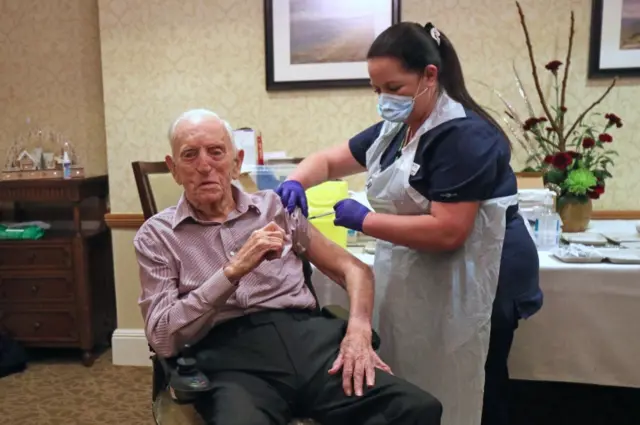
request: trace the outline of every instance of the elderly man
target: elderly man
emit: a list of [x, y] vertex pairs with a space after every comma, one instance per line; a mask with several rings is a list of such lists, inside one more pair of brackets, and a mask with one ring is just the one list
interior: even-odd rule
[[[440, 423], [441, 405], [436, 399], [412, 385], [393, 376], [371, 347], [371, 318], [373, 298], [373, 277], [369, 267], [324, 237], [299, 214], [288, 215], [274, 191], [246, 194], [232, 183], [239, 175], [244, 153], [235, 147], [230, 126], [211, 111], [193, 110], [181, 115], [171, 127], [169, 134], [172, 153], [166, 161], [177, 183], [183, 186], [184, 193], [177, 206], [166, 209], [150, 219], [141, 227], [134, 240], [139, 264], [142, 292], [139, 302], [144, 317], [147, 339], [160, 356], [171, 356], [185, 343], [195, 344], [200, 368], [209, 376], [214, 385], [211, 395], [200, 399], [195, 407], [207, 424], [239, 425], [286, 424], [293, 416], [313, 418], [324, 424], [363, 424], [434, 425]], [[297, 255], [302, 254], [346, 289], [350, 298], [350, 316], [346, 329], [344, 322], [315, 315], [315, 299], [304, 283], [302, 264]]]

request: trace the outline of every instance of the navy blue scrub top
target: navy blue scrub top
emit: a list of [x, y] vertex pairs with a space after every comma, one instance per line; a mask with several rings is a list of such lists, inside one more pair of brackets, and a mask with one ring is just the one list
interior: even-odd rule
[[[446, 122], [425, 133], [418, 142], [414, 162], [419, 165], [418, 172], [408, 180], [411, 186], [430, 201], [445, 203], [480, 201], [517, 194], [516, 178], [510, 165], [511, 154], [509, 145], [503, 134], [489, 122], [469, 110], [465, 110], [467, 116]], [[539, 262], [537, 250], [515, 205], [507, 210], [507, 221], [498, 286], [492, 319], [493, 326], [513, 326], [519, 318], [527, 318], [539, 310], [542, 305], [543, 297], [539, 285]], [[350, 139], [349, 146], [352, 154], [359, 163], [366, 167], [366, 153], [380, 134], [384, 122], [379, 122]], [[381, 166], [384, 170], [397, 159], [406, 130], [406, 126], [396, 136], [381, 158]]]

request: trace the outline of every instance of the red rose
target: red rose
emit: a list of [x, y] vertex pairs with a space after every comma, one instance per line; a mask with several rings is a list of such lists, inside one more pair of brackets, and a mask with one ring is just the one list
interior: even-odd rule
[[561, 170], [565, 170], [572, 162], [573, 158], [569, 153], [565, 152], [559, 152], [553, 156], [552, 161], [553, 166]]
[[539, 119], [535, 117], [531, 117], [526, 120], [523, 125], [523, 129], [526, 131], [530, 131], [531, 130], [537, 125], [541, 122], [540, 121]]
[[565, 113], [567, 112], [567, 108], [563, 106], [560, 108], [561, 113], [562, 112]]
[[567, 154], [573, 159], [578, 159], [582, 158], [582, 155], [579, 153], [575, 151], [566, 151]]
[[558, 60], [553, 60], [551, 61], [545, 65], [545, 68], [551, 72], [556, 76], [559, 69], [562, 64], [562, 62]]
[[604, 184], [599, 183], [595, 186], [592, 187], [588, 190], [587, 195], [592, 199], [599, 199], [600, 196], [605, 193], [605, 189]]
[[599, 141], [605, 143], [610, 143], [613, 141], [613, 137], [609, 134], [607, 133], [603, 133], [598, 136]]
[[609, 120], [608, 126], [613, 126], [614, 124], [617, 128], [621, 128], [623, 125], [621, 118], [616, 115], [617, 114], [612, 113], [609, 113], [605, 114], [605, 119]]
[[552, 164], [553, 162], [553, 156], [551, 155], [546, 155], [544, 159], [544, 163], [548, 164]]
[[583, 148], [588, 149], [594, 147], [596, 142], [595, 141], [594, 139], [590, 137], [587, 137], [583, 139], [582, 144]]

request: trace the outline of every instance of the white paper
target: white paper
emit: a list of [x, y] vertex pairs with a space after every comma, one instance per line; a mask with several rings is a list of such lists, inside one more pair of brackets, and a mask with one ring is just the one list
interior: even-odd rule
[[244, 159], [241, 172], [249, 172], [254, 171], [257, 164], [258, 152], [257, 154], [256, 140], [257, 136], [255, 130], [234, 130], [234, 138], [237, 148], [244, 151]]
[[273, 151], [269, 152], [265, 152], [263, 153], [265, 161], [277, 159], [286, 159], [287, 157], [286, 151]]

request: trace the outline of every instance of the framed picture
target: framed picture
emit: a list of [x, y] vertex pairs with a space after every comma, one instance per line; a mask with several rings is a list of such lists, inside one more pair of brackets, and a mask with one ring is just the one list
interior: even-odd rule
[[367, 51], [376, 37], [388, 27], [400, 21], [400, 0], [264, 0], [266, 71], [266, 87], [268, 91], [282, 90], [368, 86], [369, 82], [366, 61]]
[[588, 76], [592, 78], [621, 76], [619, 77], [631, 77], [640, 76], [640, 0], [592, 0], [592, 10]]

